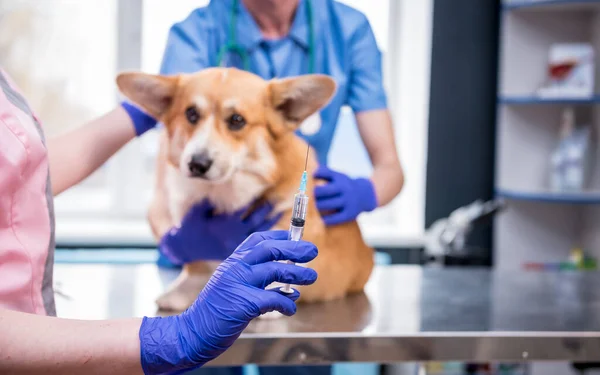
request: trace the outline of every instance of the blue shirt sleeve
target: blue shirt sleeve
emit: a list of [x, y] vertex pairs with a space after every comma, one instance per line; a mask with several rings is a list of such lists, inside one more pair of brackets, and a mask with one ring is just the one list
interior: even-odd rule
[[192, 73], [210, 66], [208, 31], [210, 27], [210, 22], [203, 7], [194, 11], [184, 20], [173, 25], [170, 30], [161, 66], [160, 73], [165, 75], [183, 73]]
[[349, 90], [347, 102], [355, 113], [364, 111], [387, 108], [387, 98], [383, 85], [381, 52], [378, 48], [374, 34], [366, 17], [361, 14], [362, 18], [358, 26], [350, 39], [349, 54], [350, 52], [351, 65], [349, 81]]

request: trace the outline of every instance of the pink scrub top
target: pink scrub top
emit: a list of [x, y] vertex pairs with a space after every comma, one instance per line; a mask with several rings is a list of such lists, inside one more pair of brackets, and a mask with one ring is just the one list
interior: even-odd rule
[[41, 125], [25, 100], [5, 72], [0, 69], [0, 308], [45, 315], [56, 315], [52, 281], [54, 246], [54, 222], [53, 199], [49, 176], [49, 167], [46, 147]]

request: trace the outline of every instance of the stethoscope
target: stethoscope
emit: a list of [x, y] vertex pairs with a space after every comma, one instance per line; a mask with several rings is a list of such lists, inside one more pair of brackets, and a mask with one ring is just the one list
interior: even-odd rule
[[[244, 47], [238, 44], [236, 36], [237, 16], [237, 11], [239, 3], [239, 0], [234, 0], [231, 12], [228, 38], [227, 42], [220, 48], [217, 58], [217, 65], [222, 66], [227, 59], [225, 59], [225, 55], [234, 53], [239, 56], [242, 62], [243, 70], [250, 71], [250, 64], [248, 54]], [[311, 74], [315, 72], [314, 34], [312, 12], [312, 0], [306, 0], [306, 15], [308, 27], [308, 46], [309, 62], [308, 73]]]
[[[250, 71], [250, 63], [248, 53], [244, 47], [237, 43], [236, 35], [237, 15], [239, 0], [234, 0], [231, 12], [228, 39], [226, 43], [220, 48], [217, 58], [217, 66], [226, 66], [226, 60], [225, 55], [236, 54], [241, 59], [243, 70]], [[308, 51], [309, 59], [308, 74], [315, 73], [314, 33], [312, 11], [312, 0], [306, 0], [306, 15], [308, 27]], [[300, 127], [300, 131], [306, 135], [314, 135], [321, 129], [321, 118], [318, 111], [304, 121]]]

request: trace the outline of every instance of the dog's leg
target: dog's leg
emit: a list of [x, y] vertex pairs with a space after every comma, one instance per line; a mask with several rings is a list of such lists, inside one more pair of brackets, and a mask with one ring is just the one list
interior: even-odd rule
[[342, 298], [349, 294], [361, 292], [370, 276], [374, 265], [373, 250], [365, 244], [362, 238], [358, 224], [354, 222], [328, 227], [324, 238], [318, 243], [319, 255], [309, 265], [320, 275], [314, 285], [300, 287], [301, 296], [299, 302], [323, 302]]
[[[192, 304], [212, 273], [214, 266], [203, 262], [199, 262], [185, 265], [180, 275], [156, 301], [159, 309], [173, 311], [183, 311]], [[148, 220], [154, 236], [157, 242], [172, 227], [176, 224], [176, 220], [171, 213], [170, 201], [173, 198], [169, 196], [168, 187], [166, 183], [168, 162], [168, 138], [164, 130], [160, 137], [159, 151], [156, 166], [155, 192], [148, 213]]]
[[193, 262], [195, 263], [186, 264], [178, 277], [169, 287], [167, 291], [156, 300], [159, 309], [171, 311], [183, 311], [189, 307], [193, 303], [208, 281], [214, 270], [217, 264], [206, 262]]
[[351, 261], [351, 268], [354, 274], [350, 285], [348, 289], [348, 294], [357, 293], [362, 292], [372, 273], [375, 263], [374, 255], [375, 253], [374, 249], [368, 246], [363, 240], [358, 223], [354, 222], [348, 224], [349, 228], [348, 233], [349, 237], [357, 239], [353, 243], [354, 252], [349, 260]]

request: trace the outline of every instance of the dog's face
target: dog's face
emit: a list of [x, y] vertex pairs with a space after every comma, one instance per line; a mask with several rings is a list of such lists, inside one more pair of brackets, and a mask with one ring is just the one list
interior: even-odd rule
[[169, 135], [169, 162], [178, 168], [185, 176], [216, 183], [228, 181], [236, 173], [241, 172], [259, 176], [264, 179], [269, 180], [276, 167], [272, 146], [283, 137], [297, 129], [303, 120], [327, 104], [335, 90], [335, 82], [325, 75], [308, 75], [280, 80], [266, 81], [255, 75], [241, 70], [222, 68], [209, 68], [194, 74], [173, 76], [159, 76], [140, 73], [125, 73], [118, 76], [117, 83], [123, 94], [165, 125]]

